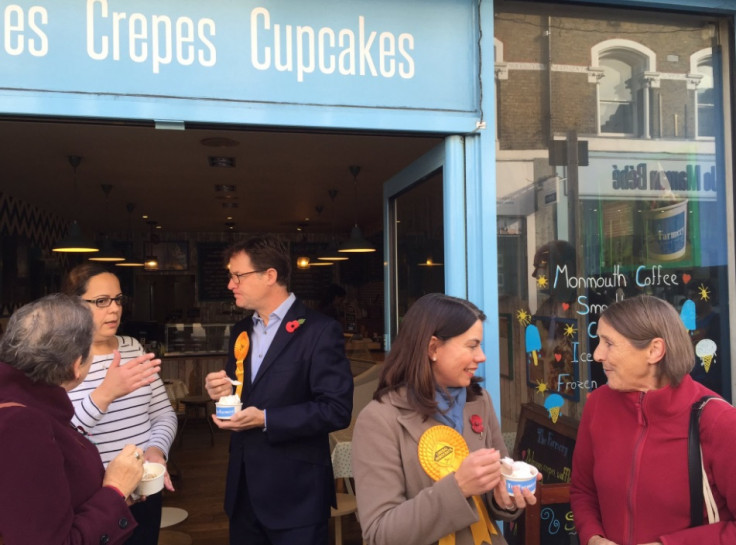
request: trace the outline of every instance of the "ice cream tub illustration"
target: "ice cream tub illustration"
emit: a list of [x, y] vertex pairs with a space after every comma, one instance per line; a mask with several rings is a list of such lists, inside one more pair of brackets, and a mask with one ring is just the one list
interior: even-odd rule
[[679, 259], [686, 253], [687, 231], [687, 208], [688, 200], [684, 199], [667, 205], [644, 211], [646, 249], [648, 259], [656, 261], [669, 261]]

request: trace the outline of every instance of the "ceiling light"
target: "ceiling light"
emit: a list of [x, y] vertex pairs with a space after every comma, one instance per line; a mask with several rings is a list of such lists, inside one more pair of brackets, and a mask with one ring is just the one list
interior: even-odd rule
[[139, 256], [135, 256], [132, 247], [133, 236], [132, 229], [132, 214], [136, 206], [135, 203], [129, 202], [126, 205], [126, 209], [128, 213], [128, 240], [130, 241], [130, 245], [126, 251], [126, 259], [124, 262], [116, 263], [116, 266], [121, 267], [144, 267], [144, 262]]
[[322, 252], [318, 257], [318, 260], [325, 261], [333, 262], [338, 261], [345, 261], [349, 259], [349, 257], [343, 253], [340, 253], [337, 243], [333, 240], [328, 247], [326, 251]]
[[235, 157], [218, 157], [210, 156], [208, 158], [209, 166], [216, 168], [231, 168], [235, 167]]
[[98, 252], [99, 248], [83, 236], [81, 229], [77, 221], [75, 219], [70, 226], [68, 234], [52, 248], [52, 251], [63, 253], [85, 253]]
[[376, 250], [372, 243], [371, 243], [364, 238], [360, 229], [357, 223], [358, 197], [357, 190], [357, 176], [361, 169], [359, 166], [350, 166], [349, 169], [353, 177], [355, 192], [355, 205], [354, 210], [355, 224], [351, 231], [350, 239], [341, 245], [338, 251], [342, 253], [362, 253], [375, 252]]
[[[102, 243], [101, 250], [88, 259], [92, 261], [109, 262], [118, 262], [125, 261], [125, 257], [114, 246], [108, 237], [105, 236]], [[99, 184], [105, 196], [105, 216], [110, 217], [109, 208], [109, 195], [113, 188], [113, 184]]]
[[144, 261], [144, 269], [148, 271], [154, 270], [158, 270], [159, 265], [157, 257], [150, 255], [152, 256], [147, 256]]
[[[349, 260], [348, 256], [339, 252], [337, 241], [333, 235], [331, 242], [327, 246], [327, 247], [316, 259], [327, 262], [344, 261]], [[334, 203], [338, 193], [338, 189], [331, 188], [327, 191], [333, 206], [333, 214], [334, 212]]]
[[[52, 251], [66, 253], [90, 253], [100, 251], [97, 246], [83, 236], [81, 228], [75, 219], [70, 226], [68, 234], [52, 248]], [[77, 186], [77, 178], [76, 173], [77, 169], [83, 157], [71, 155], [68, 160], [73, 170], [74, 191], [75, 197], [78, 193]]]
[[125, 257], [117, 250], [109, 239], [106, 237], [103, 241], [101, 250], [89, 258], [90, 261], [111, 262], [121, 262], [125, 261]]
[[299, 256], [296, 261], [296, 265], [298, 269], [308, 269], [310, 265], [310, 261], [309, 257], [303, 256]]
[[418, 266], [427, 267], [434, 267], [443, 266], [443, 263], [439, 262], [434, 262], [431, 256], [426, 259], [426, 261], [419, 263]]
[[365, 239], [357, 224], [352, 228], [350, 238], [342, 244], [340, 246], [338, 251], [341, 253], [366, 253], [375, 252], [376, 250], [372, 243]]

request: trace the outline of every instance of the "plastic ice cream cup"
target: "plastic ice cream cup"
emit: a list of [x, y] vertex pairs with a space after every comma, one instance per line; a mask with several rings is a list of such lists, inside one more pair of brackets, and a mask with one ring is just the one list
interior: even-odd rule
[[242, 403], [238, 395], [222, 396], [216, 403], [216, 417], [225, 420], [229, 419], [242, 408]]
[[164, 465], [158, 463], [148, 462], [144, 462], [143, 467], [143, 478], [135, 490], [135, 494], [139, 496], [149, 496], [157, 493], [164, 488], [164, 479], [166, 468]]
[[508, 494], [513, 496], [513, 486], [519, 486], [522, 490], [526, 489], [533, 493], [535, 492], [538, 472], [537, 468], [532, 465], [519, 461], [514, 461], [509, 458], [504, 458], [502, 461], [502, 473], [505, 479], [506, 487]]

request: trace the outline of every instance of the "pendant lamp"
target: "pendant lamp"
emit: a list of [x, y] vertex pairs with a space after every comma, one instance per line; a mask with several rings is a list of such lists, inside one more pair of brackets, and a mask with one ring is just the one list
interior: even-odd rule
[[132, 221], [132, 213], [136, 207], [135, 203], [130, 202], [125, 205], [129, 216], [128, 221], [129, 225], [128, 234], [129, 234], [130, 246], [128, 251], [126, 251], [125, 261], [116, 263], [116, 266], [121, 267], [144, 267], [144, 261], [133, 252], [133, 244]]
[[439, 262], [435, 262], [431, 256], [430, 256], [423, 262], [418, 263], [418, 266], [423, 267], [436, 267], [443, 266], [443, 263]]
[[355, 192], [355, 205], [354, 209], [355, 223], [351, 231], [350, 238], [339, 247], [339, 253], [362, 253], [375, 252], [376, 248], [369, 241], [365, 239], [357, 223], [358, 198], [357, 191], [357, 176], [361, 170], [360, 166], [353, 165], [348, 168], [353, 176]]
[[[64, 238], [53, 246], [52, 251], [64, 253], [85, 253], [98, 252], [99, 248], [93, 243], [84, 237], [77, 221], [73, 220], [68, 233]], [[68, 156], [68, 160], [73, 169], [74, 181], [74, 193], [76, 197], [78, 192], [77, 187], [77, 179], [76, 172], [77, 168], [81, 162], [82, 156]]]
[[[317, 256], [317, 260], [324, 262], [346, 261], [350, 258], [346, 255], [340, 253], [336, 239], [333, 235], [331, 240], [326, 249]], [[335, 199], [338, 193], [337, 189], [332, 188], [327, 190], [332, 203], [333, 215], [335, 209], [334, 205]], [[334, 220], [332, 226], [334, 230]]]
[[51, 251], [63, 253], [87, 253], [98, 252], [99, 248], [85, 237], [83, 235], [80, 227], [77, 221], [75, 219], [70, 226], [69, 230], [66, 236], [53, 247]]
[[113, 245], [107, 236], [103, 241], [100, 251], [89, 258], [90, 261], [107, 262], [124, 262], [125, 258]]
[[144, 261], [144, 269], [148, 271], [153, 271], [158, 270], [159, 266], [159, 262], [157, 256], [153, 254], [154, 246], [154, 234], [153, 230], [157, 223], [156, 221], [150, 220], [147, 222], [150, 228], [150, 246], [151, 250], [145, 258]]
[[[120, 262], [125, 261], [125, 257], [114, 246], [108, 236], [105, 236], [102, 242], [100, 251], [89, 258], [90, 261], [109, 262]], [[109, 217], [109, 195], [113, 187], [112, 184], [101, 184], [101, 188], [105, 196], [105, 213], [106, 217]]]

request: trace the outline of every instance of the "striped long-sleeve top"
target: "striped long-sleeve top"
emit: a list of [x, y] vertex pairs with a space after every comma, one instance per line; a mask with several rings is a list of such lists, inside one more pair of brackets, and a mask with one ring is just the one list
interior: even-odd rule
[[[94, 356], [88, 375], [83, 382], [68, 393], [76, 411], [72, 422], [86, 431], [91, 441], [97, 446], [105, 467], [126, 444], [135, 444], [144, 450], [150, 446], [155, 446], [161, 449], [167, 457], [177, 431], [177, 418], [160, 377], [158, 377], [149, 385], [141, 387], [127, 395], [113, 401], [106, 412], [102, 412], [91, 399], [91, 394], [102, 382], [113, 359], [113, 353]], [[136, 339], [126, 336], [117, 336], [119, 351], [121, 355], [121, 365], [132, 359], [144, 354], [144, 349]]]

